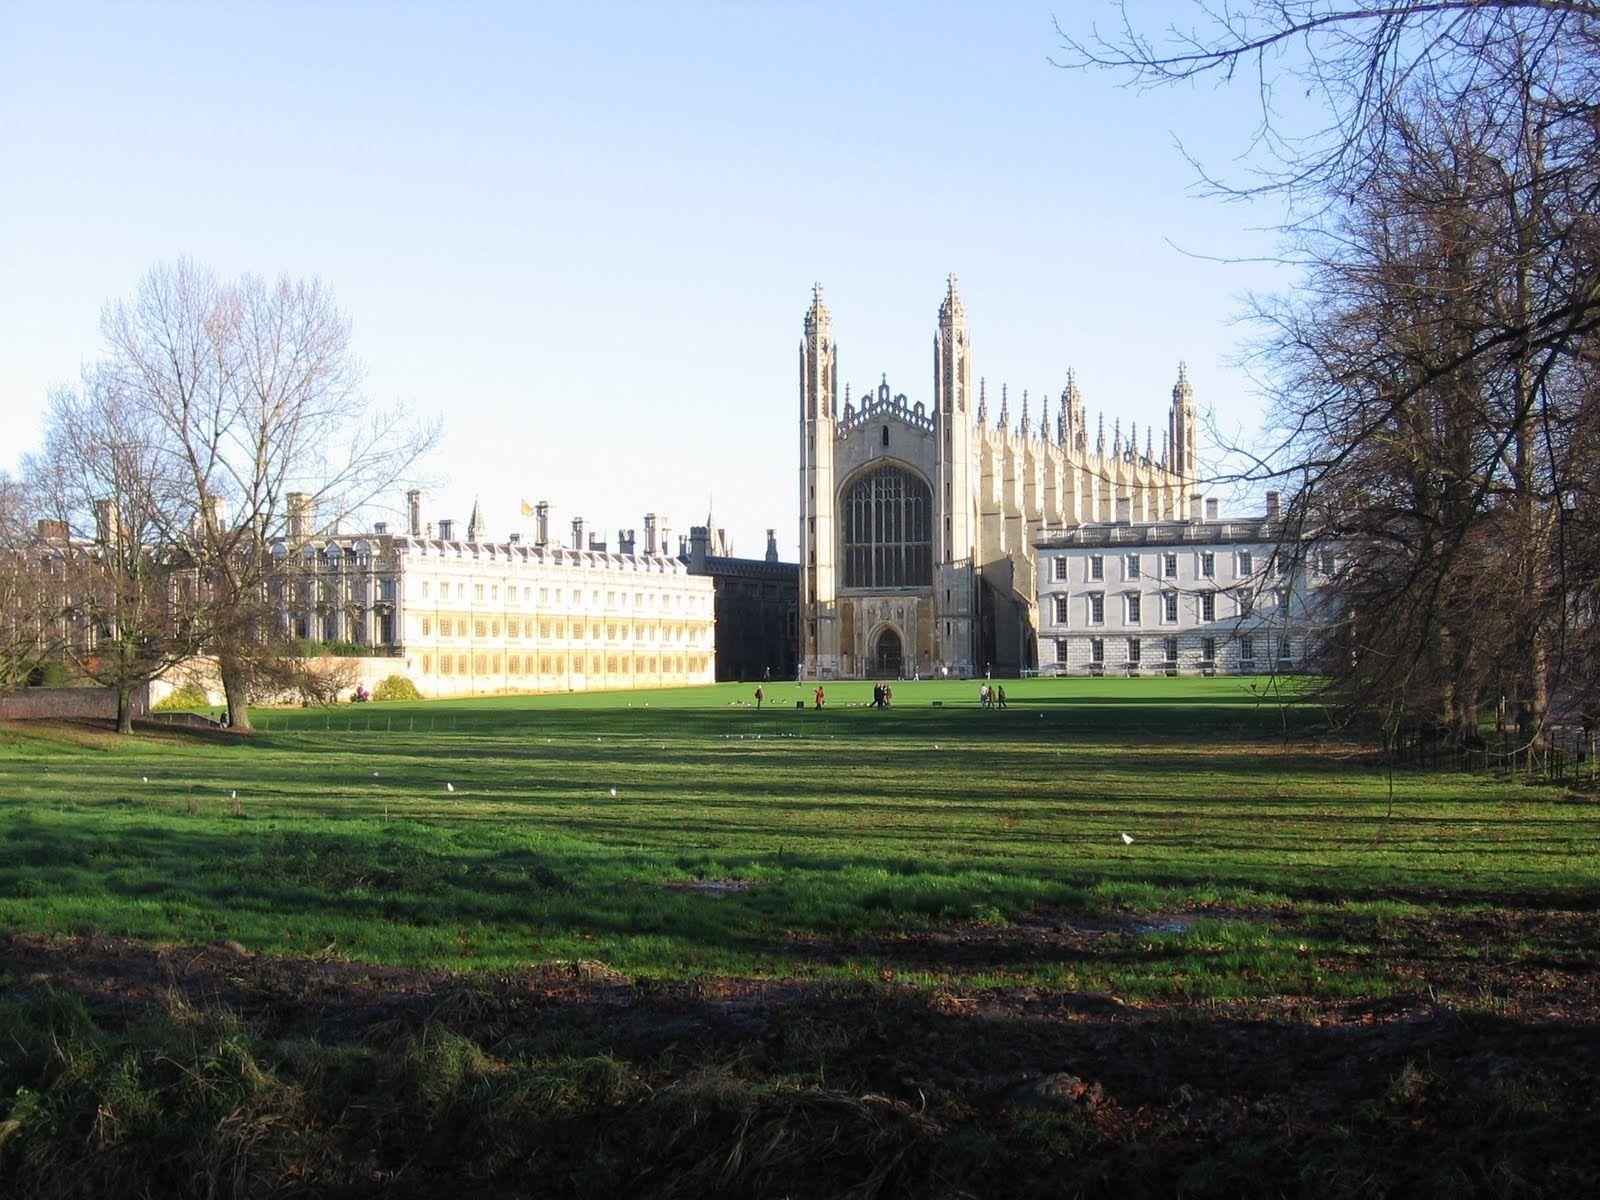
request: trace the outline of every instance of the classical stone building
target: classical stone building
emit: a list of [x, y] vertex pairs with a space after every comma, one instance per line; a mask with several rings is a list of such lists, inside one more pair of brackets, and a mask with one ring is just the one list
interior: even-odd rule
[[274, 546], [287, 565], [271, 588], [289, 635], [332, 644], [347, 643], [367, 654], [403, 660], [396, 667], [429, 696], [670, 686], [709, 683], [715, 678], [713, 580], [692, 575], [685, 563], [654, 545], [654, 518], [647, 518], [647, 546], [636, 553], [631, 531], [622, 531], [614, 552], [574, 523], [573, 545], [556, 545], [548, 538], [547, 506], [541, 505], [534, 541], [489, 538], [477, 507], [459, 539], [452, 521], [423, 526], [418, 493], [411, 494], [407, 531], [396, 535], [382, 525], [360, 535], [309, 535], [310, 514], [291, 515], [289, 535]]
[[1339, 544], [1303, 538], [1280, 519], [1277, 493], [1270, 493], [1264, 517], [1220, 519], [1211, 500], [1203, 520], [1134, 522], [1125, 510], [1115, 522], [1093, 523], [1043, 538], [1037, 545], [1041, 672], [1057, 674], [1279, 673], [1311, 669], [1328, 611], [1327, 591], [1344, 552]]
[[1140, 448], [1137, 426], [1116, 423], [1108, 446], [1103, 415], [1093, 435], [1071, 372], [1053, 417], [1046, 396], [1035, 414], [1025, 391], [1015, 414], [1004, 386], [992, 416], [984, 382], [975, 378], [966, 315], [952, 276], [937, 319], [931, 402], [911, 401], [882, 382], [852, 400], [848, 387], [841, 398], [832, 321], [816, 287], [800, 349], [801, 458], [800, 467], [800, 658], [803, 671], [821, 678], [1009, 672], [1036, 666], [1038, 615], [1034, 543], [1046, 532], [1114, 518], [1119, 500], [1141, 521], [1176, 519], [1196, 506], [1196, 420], [1193, 391], [1181, 367], [1157, 450], [1150, 427]]

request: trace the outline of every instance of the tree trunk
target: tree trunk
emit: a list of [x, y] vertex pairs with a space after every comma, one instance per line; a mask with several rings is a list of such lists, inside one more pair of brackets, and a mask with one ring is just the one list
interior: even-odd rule
[[217, 656], [219, 674], [224, 691], [229, 727], [235, 730], [251, 731], [247, 695], [249, 676], [248, 670], [237, 655], [230, 651], [219, 651]]
[[124, 685], [118, 685], [117, 690], [117, 707], [116, 730], [118, 734], [131, 734], [132, 730], [133, 708], [133, 689]]

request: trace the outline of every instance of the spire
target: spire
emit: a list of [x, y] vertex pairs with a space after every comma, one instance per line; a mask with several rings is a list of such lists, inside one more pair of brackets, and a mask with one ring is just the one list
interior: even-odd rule
[[1137, 421], [1130, 421], [1130, 427], [1129, 440], [1127, 450], [1127, 456], [1130, 461], [1136, 461], [1138, 452]]
[[483, 539], [484, 528], [479, 501], [475, 495], [472, 509], [466, 526], [466, 539], [468, 543], [476, 543]]
[[1113, 447], [1112, 452], [1113, 458], [1118, 459], [1122, 458], [1123, 448], [1123, 444], [1120, 423], [1120, 418], [1114, 418], [1113, 427]]
[[1051, 424], [1049, 414], [1050, 398], [1047, 392], [1043, 392], [1042, 411], [1038, 434], [1039, 439], [1043, 441], [1049, 441]]
[[1193, 398], [1193, 389], [1186, 376], [1186, 362], [1180, 361], [1177, 381], [1173, 389], [1172, 395], [1174, 403]]
[[940, 319], [941, 325], [947, 325], [964, 322], [965, 318], [964, 306], [957, 293], [956, 282], [956, 276], [952, 273], [947, 278], [947, 293], [941, 305], [940, 312]]
[[1097, 456], [1104, 457], [1105, 453], [1105, 440], [1104, 415], [1102, 411], [1099, 415], [1098, 430], [1096, 446], [1096, 452]]
[[1023, 437], [1027, 437], [1029, 432], [1029, 391], [1024, 388], [1019, 424], [1019, 431]]
[[987, 418], [986, 395], [986, 379], [980, 376], [980, 389], [979, 400], [976, 417], [977, 423], [981, 426], [986, 422]]
[[1009, 426], [1008, 409], [1008, 391], [1007, 384], [1002, 383], [1002, 398], [996, 428], [1001, 431], [1008, 431]]
[[807, 334], [821, 333], [825, 338], [831, 325], [831, 317], [823, 303], [822, 297], [823, 287], [819, 281], [813, 286], [813, 302], [808, 311], [805, 320], [805, 330]]
[[1153, 456], [1153, 427], [1147, 427], [1146, 435], [1145, 458], [1146, 463], [1151, 463], [1154, 461]]

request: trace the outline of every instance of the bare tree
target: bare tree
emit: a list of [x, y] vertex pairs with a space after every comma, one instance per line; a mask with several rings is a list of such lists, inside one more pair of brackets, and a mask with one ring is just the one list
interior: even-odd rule
[[[1404, 3], [1248, 0], [1218, 6], [1195, 4], [1197, 27], [1148, 37], [1126, 15], [1117, 33], [1066, 39], [1070, 65], [1117, 70], [1140, 87], [1249, 73], [1260, 91], [1262, 119], [1244, 179], [1206, 178], [1222, 193], [1277, 192], [1289, 202], [1285, 255], [1305, 269], [1304, 287], [1257, 307], [1270, 326], [1258, 364], [1275, 408], [1274, 438], [1256, 452], [1255, 478], [1290, 474], [1304, 481], [1295, 503], [1303, 518], [1355, 540], [1354, 566], [1341, 582], [1346, 618], [1330, 659], [1355, 699], [1398, 719], [1437, 720], [1459, 731], [1474, 728], [1484, 701], [1507, 699], [1525, 736], [1539, 735], [1554, 688], [1574, 699], [1578, 678], [1567, 651], [1583, 642], [1577, 598], [1591, 584], [1573, 538], [1595, 523], [1579, 446], [1594, 441], [1593, 351], [1600, 324], [1600, 273], [1595, 214], [1600, 194], [1600, 6], [1585, 0], [1409, 0]], [[1286, 129], [1275, 98], [1286, 82], [1320, 102], [1325, 123]]]
[[[109, 305], [102, 320], [108, 351], [105, 365], [149, 422], [164, 462], [163, 469], [182, 484], [160, 533], [196, 566], [209, 600], [207, 640], [216, 655], [233, 728], [247, 729], [251, 676], [264, 647], [282, 637], [275, 616], [263, 601], [279, 560], [272, 554], [272, 542], [284, 539], [291, 552], [399, 484], [437, 441], [438, 425], [419, 423], [403, 408], [379, 409], [361, 391], [361, 371], [351, 349], [349, 321], [321, 282], [248, 276], [230, 283], [187, 261], [154, 269], [143, 279], [134, 298]], [[307, 498], [300, 511], [290, 512], [290, 495], [299, 493]], [[283, 647], [269, 647], [266, 657], [278, 657]]]
[[204, 602], [193, 575], [163, 542], [176, 482], [165, 471], [166, 461], [143, 415], [110, 374], [89, 367], [78, 390], [61, 389], [51, 398], [42, 453], [27, 459], [26, 471], [64, 537], [50, 560], [59, 595], [65, 598], [63, 650], [85, 676], [118, 692], [117, 731], [131, 732], [134, 694], [157, 675], [196, 652], [205, 622]]
[[43, 532], [30, 528], [29, 518], [34, 515], [22, 485], [0, 472], [0, 693], [25, 683], [42, 662], [49, 660], [60, 647], [64, 601], [59, 573], [52, 568], [59, 556], [61, 537], [50, 537], [50, 526]]

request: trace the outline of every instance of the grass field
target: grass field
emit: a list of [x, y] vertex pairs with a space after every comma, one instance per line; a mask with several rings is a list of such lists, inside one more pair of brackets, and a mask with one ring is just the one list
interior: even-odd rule
[[[655, 1194], [986, 1194], [948, 1134], [923, 1130], [864, 1052], [861, 1038], [1005, 1039], [1022, 1077], [1060, 1076], [1065, 1020], [1107, 1004], [1099, 1035], [1116, 1039], [1147, 1018], [1169, 1031], [1194, 1020], [1193, 1045], [1270, 1012], [1284, 1037], [1422, 1003], [1479, 1021], [1573, 1020], [1593, 1002], [1600, 812], [1589, 799], [1500, 777], [1385, 770], [1368, 749], [1327, 734], [1316, 710], [1261, 680], [1008, 681], [1006, 711], [980, 711], [974, 683], [900, 683], [889, 712], [869, 708], [870, 684], [829, 684], [826, 709], [810, 707], [811, 685], [771, 684], [758, 712], [749, 686], [261, 712], [254, 737], [153, 732], [122, 740], [90, 727], [0, 727], [0, 925], [11, 939], [6, 974], [39, 1030], [70, 1028], [111, 1056], [133, 1054], [106, 998], [146, 994], [159, 975], [157, 1042], [173, 1033], [172, 995], [193, 1006], [195, 980], [170, 964], [176, 946], [208, 973], [216, 1046], [242, 1041], [268, 1078], [327, 1078], [285, 1059], [283, 1006], [345, 1012], [410, 997], [403, 1064], [451, 1036], [446, 1076], [484, 1080], [536, 1074], [566, 1099], [494, 1100], [560, 1117], [618, 1109], [648, 1122], [557, 1178], [533, 1149], [476, 1157], [485, 1186]], [[1167, 1066], [1120, 1085], [1081, 1048], [1068, 1076], [1103, 1100], [1002, 1104], [1006, 1125], [972, 1155], [1070, 1157], [1083, 1193], [1119, 1194], [1094, 1173], [1138, 1143], [1153, 1187], [1222, 1195], [1243, 1181], [1283, 1190], [1285, 1177], [1224, 1155], [1195, 1177], [1193, 1140], [1219, 1136], [1215, 1117], [1193, 1118]], [[139, 1180], [128, 1141], [84, 1115], [106, 1106], [104, 1062], [72, 1091], [44, 1041], [23, 1040], [0, 1130], [0, 1177], [66, 1193]], [[1429, 1188], [1502, 1195], [1498, 1171], [1596, 1121], [1592, 1104], [1563, 1117], [1514, 1115], [1522, 1149], [1442, 1149]], [[663, 1114], [725, 1103], [749, 1115], [785, 1096], [771, 1155], [736, 1158], [715, 1121], [671, 1175], [672, 1147], [638, 1148]], [[713, 1033], [727, 1013], [781, 1009], [804, 1036], [774, 1052], [768, 1032], [657, 1038], [687, 1004]], [[320, 1187], [427, 1190], [430, 1174], [383, 1158], [383, 1138], [355, 1175], [299, 1164]], [[577, 988], [565, 1023], [507, 1042], [507, 990]], [[1440, 1077], [1396, 1045], [1365, 1104], [1407, 1104]], [[867, 1140], [810, 1189], [785, 1182], [785, 1148], [804, 1159], [847, 1128]], [[1305, 1137], [1360, 1125], [1355, 1109], [1302, 1127], [1265, 1123], [1242, 1144], [1305, 1154]], [[99, 1173], [72, 1174], [61, 1140], [27, 1116], [55, 1088], [51, 1120], [103, 1148]], [[1560, 1080], [1526, 1062], [1513, 1077], [1562, 1095], [1591, 1083], [1593, 1023], [1577, 1022], [1589, 1041]], [[284, 1184], [258, 1163], [241, 1177], [203, 1158], [178, 1190]], [[1320, 1143], [1316, 1194], [1368, 1194], [1341, 1151]], [[597, 1016], [614, 997], [622, 987], [654, 1033], [629, 1039]], [[741, 1100], [708, 1101], [686, 1081], [710, 1062], [738, 1081]], [[324, 1054], [375, 1053], [369, 1036], [295, 1028]], [[1589, 1156], [1530, 1183], [1600, 1179]], [[1165, 1112], [1158, 1127], [1116, 1130], [1107, 1113]], [[1462, 1153], [1486, 1160], [1455, 1190], [1443, 1165]], [[878, 1173], [877, 1135], [907, 1157]], [[1025, 1009], [1049, 1002], [1054, 1024], [1029, 1025]], [[929, 1075], [914, 1091], [967, 1095]], [[455, 996], [443, 1016], [416, 997]]]

